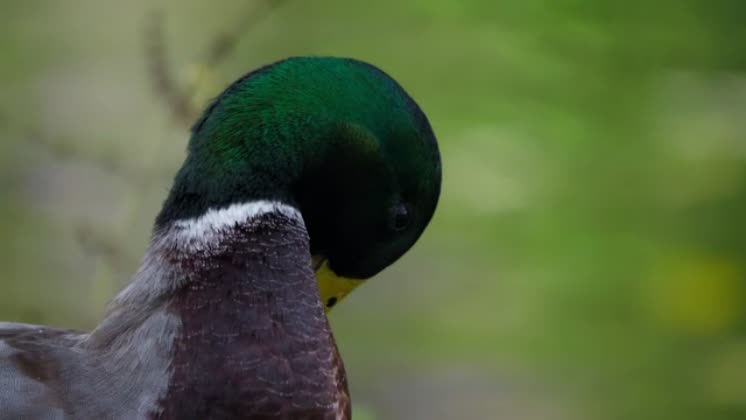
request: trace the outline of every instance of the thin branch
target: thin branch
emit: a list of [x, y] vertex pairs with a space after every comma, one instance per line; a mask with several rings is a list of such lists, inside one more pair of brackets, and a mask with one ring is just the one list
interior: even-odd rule
[[[185, 125], [191, 125], [198, 116], [200, 111], [192, 105], [193, 98], [200, 81], [199, 79], [190, 86], [180, 87], [175, 80], [167, 59], [167, 49], [164, 36], [164, 20], [163, 13], [153, 13], [147, 26], [147, 32], [146, 57], [153, 85], [156, 93], [164, 98], [167, 106], [176, 119]], [[257, 6], [251, 8], [245, 12], [233, 30], [219, 34], [211, 41], [204, 55], [204, 66], [208, 71], [213, 69], [226, 59], [234, 50], [241, 36], [254, 27], [279, 7], [287, 0], [264, 0]]]
[[235, 48], [242, 35], [265, 19], [273, 12], [286, 2], [286, 0], [267, 0], [260, 2], [260, 5], [248, 10], [244, 13], [242, 18], [232, 31], [222, 33], [215, 37], [208, 48], [205, 59], [205, 63], [208, 68], [213, 68], [226, 59]]
[[154, 90], [165, 99], [168, 107], [174, 116], [180, 121], [189, 125], [197, 113], [190, 104], [189, 96], [184, 93], [172, 77], [172, 73], [166, 57], [166, 50], [163, 29], [163, 14], [159, 12], [154, 12], [151, 16], [147, 28], [146, 60], [149, 68]]

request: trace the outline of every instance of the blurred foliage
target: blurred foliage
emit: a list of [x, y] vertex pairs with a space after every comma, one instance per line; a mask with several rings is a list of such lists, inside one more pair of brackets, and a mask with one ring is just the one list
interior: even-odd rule
[[[746, 3], [736, 0], [661, 0], [657, 2], [573, 0], [473, 1], [418, 0], [403, 2], [286, 1], [249, 24], [246, 2], [165, 1], [157, 2], [5, 2], [0, 18], [0, 234], [0, 318], [86, 328], [95, 324], [107, 299], [128, 279], [148, 239], [150, 224], [184, 155], [186, 124], [174, 116], [172, 101], [154, 85], [146, 47], [153, 41], [148, 22], [154, 8], [163, 12], [163, 56], [175, 83], [198, 108], [230, 81], [256, 66], [291, 55], [324, 54], [351, 56], [375, 63], [398, 79], [426, 110], [440, 140], [444, 164], [444, 195], [431, 227], [410, 254], [350, 297], [331, 316], [346, 363], [360, 419], [746, 419], [746, 166]], [[217, 60], [211, 56], [217, 37], [228, 29], [229, 53]]]

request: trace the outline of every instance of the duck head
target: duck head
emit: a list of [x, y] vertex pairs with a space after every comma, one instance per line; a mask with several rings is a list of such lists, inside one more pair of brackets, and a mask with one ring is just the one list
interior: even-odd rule
[[201, 215], [208, 210], [256, 200], [276, 200], [296, 207], [302, 214], [310, 239], [310, 246], [322, 300], [328, 310], [364, 280], [375, 275], [401, 257], [417, 240], [432, 217], [439, 197], [441, 181], [441, 162], [435, 137], [425, 114], [396, 81], [374, 66], [354, 59], [326, 57], [300, 57], [288, 59], [257, 69], [233, 83], [211, 104], [193, 127], [186, 160], [156, 221], [156, 230], [174, 221]]

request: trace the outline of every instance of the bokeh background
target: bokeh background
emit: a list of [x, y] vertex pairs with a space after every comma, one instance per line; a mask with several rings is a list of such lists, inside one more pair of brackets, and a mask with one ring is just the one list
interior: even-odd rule
[[317, 54], [351, 56], [377, 64], [400, 81], [427, 112], [441, 144], [445, 178], [440, 206], [430, 227], [409, 255], [354, 293], [330, 315], [348, 369], [357, 419], [690, 420], [746, 419], [746, 3], [738, 0], [673, 0], [643, 1], [553, 0], [454, 1], [438, 0], [355, 2], [337, 0], [266, 2], [184, 0], [180, 1], [10, 0], [0, 7], [0, 319], [82, 328], [95, 326], [109, 298], [129, 280], [147, 243], [151, 223], [183, 158], [192, 114], [231, 81], [254, 67], [291, 55]]

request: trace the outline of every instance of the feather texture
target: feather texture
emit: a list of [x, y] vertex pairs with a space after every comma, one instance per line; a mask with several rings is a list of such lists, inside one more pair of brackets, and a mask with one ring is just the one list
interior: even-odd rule
[[[266, 419], [344, 420], [350, 418], [350, 406], [344, 369], [320, 301], [311, 264], [308, 235], [298, 212], [275, 206], [230, 210], [229, 217], [210, 216], [211, 235], [195, 236], [203, 242], [184, 245], [185, 223], [174, 224], [158, 232], [132, 284], [115, 298], [104, 321], [91, 334], [24, 324], [0, 323], [0, 419]], [[194, 226], [207, 226], [206, 220], [196, 220]]]

